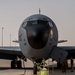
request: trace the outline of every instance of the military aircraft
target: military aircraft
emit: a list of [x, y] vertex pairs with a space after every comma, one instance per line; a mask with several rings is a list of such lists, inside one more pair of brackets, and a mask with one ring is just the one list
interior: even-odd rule
[[[74, 53], [75, 51], [74, 52], [75, 47], [60, 46], [62, 47], [57, 46], [58, 44], [59, 43], [66, 42], [66, 40], [62, 40], [58, 41], [58, 31], [56, 26], [52, 19], [51, 19], [48, 17], [44, 15], [40, 14], [35, 14], [33, 15], [32, 15], [26, 18], [21, 25], [19, 29], [19, 33], [18, 35], [19, 39], [18, 41], [14, 41], [14, 42], [18, 42], [20, 46], [21, 47], [0, 47], [0, 59], [7, 59], [12, 60], [11, 63], [11, 68], [15, 68], [17, 64], [18, 69], [19, 68], [21, 68], [21, 60], [19, 60], [18, 62], [17, 57], [20, 57], [18, 58], [22, 59], [26, 60], [27, 58], [31, 60], [34, 63], [34, 62], [38, 63], [42, 63], [41, 62], [43, 58], [46, 60], [50, 58], [54, 59], [55, 60], [60, 63], [62, 63], [64, 61], [66, 57], [69, 58], [72, 56], [74, 56], [74, 55], [73, 51]], [[34, 64], [35, 68], [34, 66], [34, 72], [36, 68], [37, 67], [37, 64]]]

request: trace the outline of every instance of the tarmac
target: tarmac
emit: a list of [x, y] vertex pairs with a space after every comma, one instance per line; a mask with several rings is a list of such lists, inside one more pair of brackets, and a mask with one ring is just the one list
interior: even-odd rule
[[[22, 69], [17, 70], [19, 69], [3, 69], [1, 70], [0, 71], [0, 75], [29, 75], [33, 75], [33, 71], [31, 70], [26, 70], [26, 73], [24, 74], [24, 70]], [[66, 73], [62, 73], [61, 70], [54, 70], [49, 72], [51, 73], [48, 75], [75, 75], [75, 72], [72, 72], [69, 70], [68, 69]], [[37, 74], [40, 75], [40, 73]]]
[[[4, 60], [0, 59], [0, 75], [24, 75], [24, 71], [25, 73], [25, 75], [33, 75], [33, 70], [29, 70], [21, 69], [11, 69], [10, 66], [10, 62], [12, 61], [8, 60]], [[63, 72], [59, 69], [60, 70], [56, 69], [52, 68], [52, 70], [51, 68], [49, 72], [50, 74], [48, 75], [75, 75], [75, 71], [73, 72], [72, 73], [70, 69], [69, 69], [65, 72], [67, 73], [61, 73]], [[29, 63], [27, 64], [29, 65], [25, 65], [29, 67], [31, 64], [31, 68], [33, 65], [30, 61], [25, 64]], [[40, 72], [38, 72], [38, 75], [40, 75]]]

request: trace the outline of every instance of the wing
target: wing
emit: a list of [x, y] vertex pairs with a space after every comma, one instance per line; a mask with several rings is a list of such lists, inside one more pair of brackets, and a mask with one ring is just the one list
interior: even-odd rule
[[75, 58], [75, 46], [59, 46], [59, 48], [61, 48], [67, 51], [68, 53], [68, 54], [67, 58], [70, 59], [71, 57]]
[[11, 60], [18, 56], [18, 57], [22, 57], [23, 55], [21, 51], [20, 47], [6, 47], [8, 46], [4, 47], [5, 46], [1, 47], [0, 48], [0, 59], [11, 59]]

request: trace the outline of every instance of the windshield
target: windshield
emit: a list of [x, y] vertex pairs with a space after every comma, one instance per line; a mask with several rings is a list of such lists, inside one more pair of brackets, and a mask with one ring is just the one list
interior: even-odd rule
[[48, 24], [48, 21], [42, 20], [36, 20], [32, 21], [28, 21], [28, 24]]

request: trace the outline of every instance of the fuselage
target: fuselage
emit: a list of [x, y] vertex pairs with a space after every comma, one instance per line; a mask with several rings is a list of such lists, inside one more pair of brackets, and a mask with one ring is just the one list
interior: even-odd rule
[[56, 26], [54, 22], [48, 17], [44, 15], [38, 14], [34, 14], [36, 15], [32, 15], [25, 19], [21, 25], [19, 31], [19, 41], [20, 47], [22, 51], [22, 52], [25, 56], [26, 57], [32, 60], [36, 60], [35, 61], [39, 60], [43, 58], [48, 59], [50, 56], [50, 54], [54, 46], [57, 46], [58, 36], [58, 31]]

